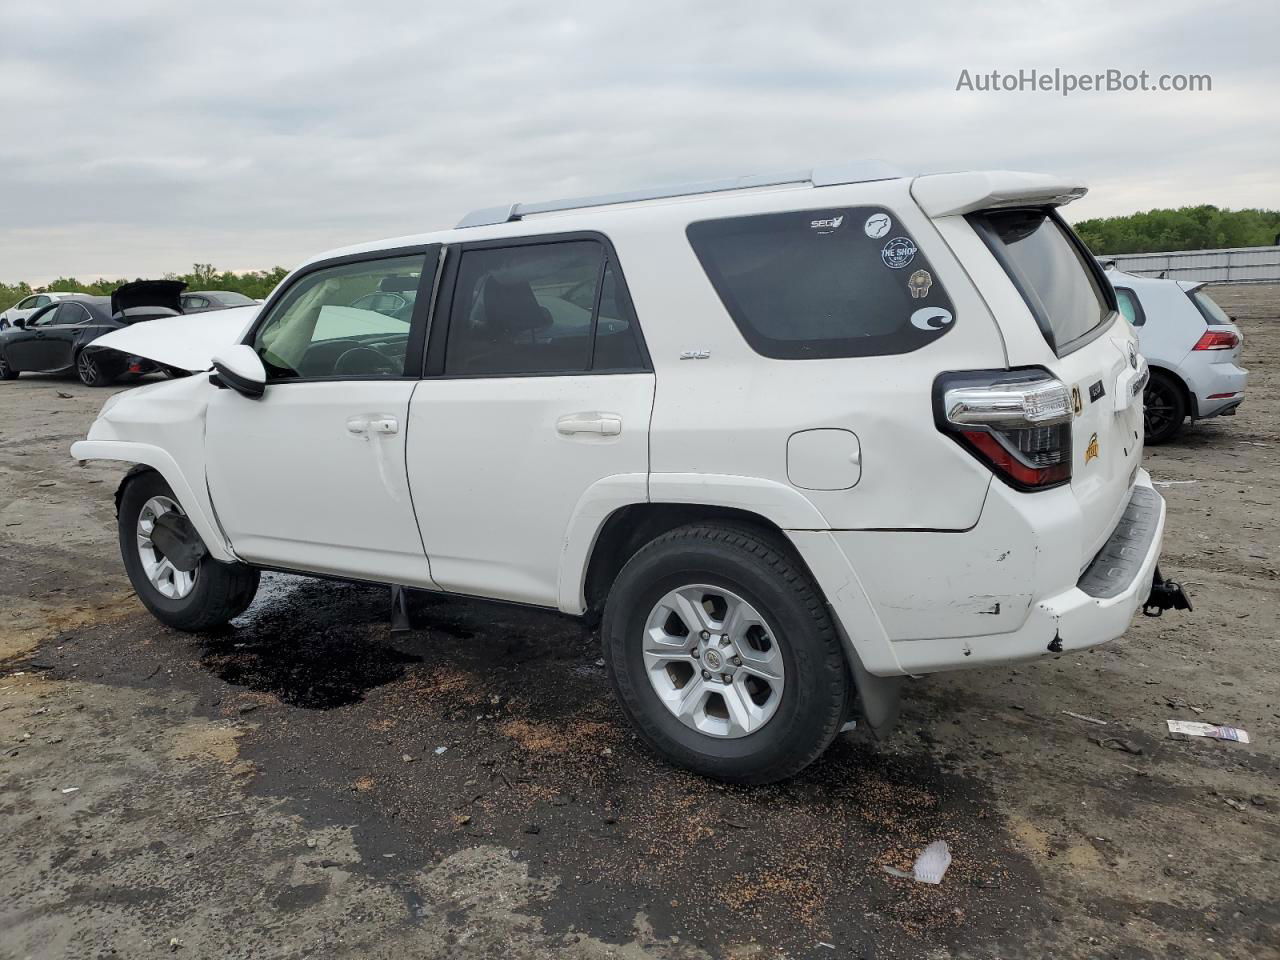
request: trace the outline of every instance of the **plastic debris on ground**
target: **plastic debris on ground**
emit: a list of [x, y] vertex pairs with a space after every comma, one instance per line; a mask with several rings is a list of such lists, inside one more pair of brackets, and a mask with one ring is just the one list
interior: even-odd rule
[[1245, 730], [1230, 726], [1218, 725], [1197, 721], [1167, 720], [1168, 732], [1231, 741], [1247, 744], [1251, 743], [1249, 735]]
[[1070, 711], [1061, 711], [1066, 715], [1082, 721], [1097, 725], [1107, 725], [1107, 721]]
[[941, 883], [944, 875], [951, 863], [951, 856], [948, 844], [944, 841], [939, 840], [928, 845], [917, 858], [910, 873], [888, 866], [882, 866], [883, 871], [895, 877], [914, 880], [921, 882], [936, 885]]

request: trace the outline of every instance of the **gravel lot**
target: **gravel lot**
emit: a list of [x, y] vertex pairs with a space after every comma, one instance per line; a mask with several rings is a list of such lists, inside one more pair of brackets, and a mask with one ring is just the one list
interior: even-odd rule
[[[390, 638], [383, 590], [272, 575], [252, 609], [226, 632], [198, 639], [160, 628], [133, 598], [117, 557], [112, 493], [124, 467], [74, 463], [67, 454], [109, 392], [30, 375], [0, 386], [0, 950], [2, 957], [868, 957], [1280, 957], [1280, 678], [1276, 670], [1280, 548], [1280, 287], [1215, 290], [1244, 329], [1250, 393], [1238, 416], [1200, 424], [1146, 459], [1170, 506], [1163, 570], [1188, 585], [1196, 612], [1142, 620], [1122, 639], [1097, 650], [1008, 668], [931, 677], [910, 684], [900, 731], [885, 745], [853, 732], [799, 780], [766, 789], [727, 788], [664, 767], [634, 741], [610, 699], [594, 636], [558, 615], [486, 603], [420, 596], [412, 635]], [[939, 888], [887, 875], [939, 837], [950, 842], [955, 862]], [[1205, 719], [1247, 728], [1252, 745], [1169, 738], [1164, 720]], [[1072, 718], [1065, 710], [1105, 720], [1105, 727]]]

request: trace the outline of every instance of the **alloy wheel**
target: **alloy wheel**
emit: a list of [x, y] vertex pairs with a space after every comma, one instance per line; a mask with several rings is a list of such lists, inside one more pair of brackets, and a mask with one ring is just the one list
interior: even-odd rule
[[759, 731], [775, 716], [785, 687], [785, 670], [782, 653], [775, 634], [762, 615], [747, 600], [724, 588], [702, 584], [690, 584], [670, 591], [655, 604], [645, 622], [642, 650], [646, 673], [654, 690], [667, 710], [683, 724], [708, 736], [736, 739]]
[[98, 368], [96, 363], [93, 358], [86, 353], [82, 351], [77, 360], [77, 370], [79, 377], [84, 384], [92, 386], [96, 383], [99, 377]]
[[164, 514], [173, 511], [181, 513], [181, 509], [172, 499], [162, 496], [155, 496], [146, 501], [139, 513], [136, 534], [138, 552], [146, 577], [161, 595], [172, 600], [183, 599], [193, 591], [199, 571], [198, 568], [188, 572], [177, 570], [172, 563], [152, 541], [151, 536], [157, 519]]
[[1160, 436], [1168, 429], [1177, 415], [1178, 405], [1177, 398], [1172, 394], [1173, 387], [1164, 381], [1152, 378], [1144, 390], [1144, 426], [1147, 436]]

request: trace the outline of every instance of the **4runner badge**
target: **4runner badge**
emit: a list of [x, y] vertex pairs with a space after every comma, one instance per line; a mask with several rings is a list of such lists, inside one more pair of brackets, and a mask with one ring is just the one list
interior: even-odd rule
[[1097, 434], [1095, 433], [1091, 435], [1088, 445], [1086, 448], [1084, 460], [1086, 464], [1099, 456], [1099, 446]]

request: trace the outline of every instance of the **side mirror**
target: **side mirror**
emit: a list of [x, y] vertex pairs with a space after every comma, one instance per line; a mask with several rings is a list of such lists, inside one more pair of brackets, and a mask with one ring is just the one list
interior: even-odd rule
[[13, 321], [14, 326], [19, 329], [25, 329], [27, 324], [25, 318], [18, 318]]
[[259, 399], [264, 395], [266, 383], [266, 372], [261, 360], [255, 350], [248, 345], [240, 344], [226, 349], [215, 356], [212, 360], [214, 371], [210, 376], [210, 382], [220, 388], [229, 388], [251, 399]]

